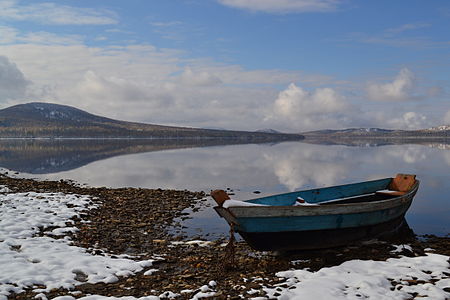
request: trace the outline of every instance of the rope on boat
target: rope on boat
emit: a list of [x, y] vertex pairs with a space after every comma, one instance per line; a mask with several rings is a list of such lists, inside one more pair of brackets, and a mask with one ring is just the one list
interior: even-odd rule
[[224, 256], [222, 262], [221, 269], [223, 272], [234, 268], [235, 266], [235, 254], [236, 250], [235, 241], [234, 230], [234, 226], [232, 223], [230, 226], [230, 237], [228, 243], [225, 247], [224, 252]]

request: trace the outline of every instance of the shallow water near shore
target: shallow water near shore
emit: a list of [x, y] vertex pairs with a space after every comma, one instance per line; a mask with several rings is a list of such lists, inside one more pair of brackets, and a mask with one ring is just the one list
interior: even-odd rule
[[[169, 144], [141, 145], [135, 142], [110, 143], [103, 141], [78, 141], [0, 140], [0, 166], [16, 172], [25, 177], [52, 180], [69, 179], [92, 186], [184, 189], [208, 192], [213, 189], [227, 189], [233, 198], [242, 200], [260, 196], [311, 188], [342, 184], [392, 176], [398, 173], [415, 173], [422, 184], [406, 216], [408, 223], [416, 234], [447, 235], [450, 231], [450, 144], [417, 144], [370, 146], [322, 145], [295, 142], [288, 142], [276, 144], [255, 144], [201, 147], [173, 143]], [[185, 227], [183, 233], [189, 236], [216, 238], [227, 234], [228, 226], [212, 209], [214, 204], [211, 199], [206, 199], [197, 208], [186, 211], [192, 218], [180, 221]]]

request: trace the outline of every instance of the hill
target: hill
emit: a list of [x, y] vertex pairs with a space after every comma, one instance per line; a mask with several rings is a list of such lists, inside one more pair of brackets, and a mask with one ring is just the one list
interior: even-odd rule
[[303, 136], [296, 134], [219, 130], [168, 126], [121, 121], [95, 115], [73, 107], [56, 104], [35, 102], [30, 103], [17, 105], [0, 110], [0, 138], [172, 138], [180, 139], [187, 138], [208, 138], [235, 139], [251, 141], [300, 140]]

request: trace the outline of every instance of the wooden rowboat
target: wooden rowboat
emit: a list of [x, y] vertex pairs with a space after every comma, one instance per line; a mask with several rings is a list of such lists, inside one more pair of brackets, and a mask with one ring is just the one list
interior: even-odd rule
[[293, 192], [258, 198], [245, 201], [231, 200], [224, 190], [212, 190], [211, 195], [218, 204], [215, 208], [216, 212], [227, 221], [234, 231], [238, 232], [251, 247], [257, 250], [290, 250], [328, 248], [347, 244], [361, 239], [375, 237], [398, 228], [404, 220], [404, 216], [412, 201], [419, 187], [419, 181], [415, 179], [415, 175], [399, 174], [394, 178], [388, 178], [330, 187]]

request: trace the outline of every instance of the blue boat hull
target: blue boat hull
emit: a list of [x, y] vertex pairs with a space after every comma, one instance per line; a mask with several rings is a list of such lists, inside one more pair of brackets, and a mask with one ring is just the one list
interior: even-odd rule
[[336, 247], [353, 243], [362, 240], [375, 238], [388, 235], [395, 234], [399, 228], [406, 223], [403, 215], [399, 217], [385, 222], [367, 226], [308, 231], [295, 231], [273, 232], [249, 232], [237, 231], [242, 237], [253, 249], [263, 251], [288, 251], [301, 250], [320, 249]]

